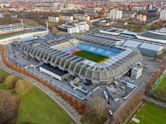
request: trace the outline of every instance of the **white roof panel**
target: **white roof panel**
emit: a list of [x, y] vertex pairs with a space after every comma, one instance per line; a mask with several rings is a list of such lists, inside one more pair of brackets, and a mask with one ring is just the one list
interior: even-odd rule
[[161, 46], [147, 43], [143, 43], [139, 48], [141, 48], [155, 51], [160, 51], [164, 48]]
[[139, 46], [140, 45], [143, 43], [136, 41], [132, 40], [128, 40], [122, 45], [127, 47], [138, 48]]

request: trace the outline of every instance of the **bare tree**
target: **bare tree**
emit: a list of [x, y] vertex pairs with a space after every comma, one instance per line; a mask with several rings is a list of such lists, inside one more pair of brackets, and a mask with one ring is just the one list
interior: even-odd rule
[[15, 98], [17, 97], [11, 95], [10, 93], [6, 91], [2, 91], [1, 93], [0, 91], [0, 124], [5, 123], [6, 123], [13, 118], [15, 118], [17, 116], [19, 108], [19, 102], [18, 98]]
[[107, 116], [107, 109], [108, 105], [106, 101], [101, 97], [97, 96], [93, 97], [92, 98], [89, 102], [89, 106], [91, 111], [95, 113], [93, 114], [96, 114], [98, 118], [99, 119], [100, 119]]
[[107, 109], [108, 105], [107, 103], [102, 97], [98, 96], [95, 96], [91, 98], [92, 99], [88, 101], [88, 109], [81, 120], [83, 124], [101, 124], [105, 123], [106, 119], [107, 121], [108, 114]]

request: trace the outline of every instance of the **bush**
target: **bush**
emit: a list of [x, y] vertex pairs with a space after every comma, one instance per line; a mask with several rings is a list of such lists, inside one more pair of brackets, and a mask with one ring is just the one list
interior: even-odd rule
[[9, 89], [14, 89], [16, 82], [18, 79], [18, 78], [13, 75], [9, 75], [5, 80], [4, 82], [8, 90]]
[[27, 94], [33, 87], [31, 83], [27, 81], [20, 79], [16, 82], [15, 89], [16, 93], [18, 93], [21, 97]]

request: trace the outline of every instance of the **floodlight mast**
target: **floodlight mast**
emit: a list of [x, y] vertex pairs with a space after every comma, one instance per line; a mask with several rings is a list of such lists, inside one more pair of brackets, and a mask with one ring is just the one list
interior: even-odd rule
[[21, 20], [21, 25], [24, 30], [24, 23], [22, 19]]

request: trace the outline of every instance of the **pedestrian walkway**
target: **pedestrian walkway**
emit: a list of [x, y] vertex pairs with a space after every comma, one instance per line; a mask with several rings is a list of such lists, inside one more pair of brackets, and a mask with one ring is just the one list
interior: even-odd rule
[[145, 95], [145, 100], [149, 101], [149, 102], [153, 103], [162, 107], [165, 107], [166, 109], [166, 103], [160, 101], [150, 97], [146, 96]]
[[41, 83], [37, 81], [32, 79], [33, 78], [29, 78], [29, 77], [17, 72], [10, 69], [11, 68], [6, 67], [2, 61], [2, 59], [0, 56], [0, 68], [8, 72], [9, 73], [21, 78], [23, 78], [23, 79], [31, 81], [34, 86], [35, 86], [44, 92], [58, 104], [60, 105], [58, 106], [61, 106], [75, 122], [77, 124], [81, 124], [80, 122], [81, 116], [76, 110], [76, 109], [67, 102], [60, 96], [56, 93]]

